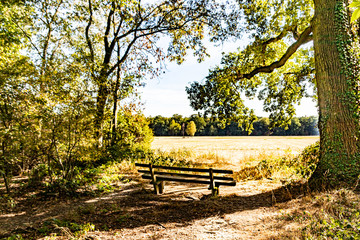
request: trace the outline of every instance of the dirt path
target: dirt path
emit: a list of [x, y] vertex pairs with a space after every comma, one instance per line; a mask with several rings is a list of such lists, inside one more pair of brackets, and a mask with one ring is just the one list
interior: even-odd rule
[[[44, 222], [50, 221], [54, 218], [79, 224], [92, 223], [96, 230], [83, 235], [82, 239], [298, 239], [300, 225], [286, 219], [286, 214], [303, 208], [300, 198], [287, 201], [291, 197], [289, 192], [278, 184], [268, 181], [253, 181], [238, 183], [236, 187], [221, 187], [219, 198], [211, 198], [207, 187], [192, 185], [168, 184], [165, 188], [165, 194], [158, 196], [151, 193], [150, 185], [135, 181], [124, 185], [121, 190], [98, 198], [85, 198], [65, 201], [57, 199], [28, 202], [22, 204], [9, 213], [0, 215], [0, 238], [18, 233], [30, 236], [44, 228]], [[62, 228], [62, 235], [66, 236], [57, 239], [65, 239], [74, 237]]]

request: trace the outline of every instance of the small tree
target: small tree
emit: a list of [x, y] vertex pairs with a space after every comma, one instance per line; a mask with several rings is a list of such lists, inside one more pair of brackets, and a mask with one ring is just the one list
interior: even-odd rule
[[186, 130], [185, 130], [188, 135], [190, 136], [194, 136], [196, 131], [196, 126], [194, 122], [195, 121], [190, 121], [187, 125]]
[[175, 120], [173, 119], [170, 124], [169, 128], [171, 136], [172, 135], [177, 135], [181, 130], [181, 125], [179, 123], [175, 122]]

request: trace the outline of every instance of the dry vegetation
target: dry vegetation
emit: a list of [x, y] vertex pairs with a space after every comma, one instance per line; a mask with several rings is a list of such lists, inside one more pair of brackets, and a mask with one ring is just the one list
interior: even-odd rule
[[294, 155], [298, 154], [307, 146], [314, 143], [319, 140], [319, 136], [294, 136], [290, 137], [264, 136], [255, 137], [189, 137], [185, 138], [179, 137], [156, 137], [151, 145], [153, 149], [174, 154], [179, 153], [187, 153], [194, 161], [207, 163], [222, 162], [224, 163], [224, 167], [233, 168], [239, 168], [257, 163], [257, 162], [267, 158], [270, 156], [277, 157], [287, 154]]
[[[153, 195], [148, 181], [141, 180], [132, 164], [125, 162], [110, 165], [102, 169], [94, 188], [104, 188], [108, 190], [95, 195], [81, 196], [74, 199], [63, 196], [35, 195], [31, 193], [26, 197], [9, 198], [5, 201], [1, 201], [0, 230], [0, 238], [9, 239], [336, 239], [360, 239], [359, 195], [350, 190], [340, 190], [318, 194], [308, 192], [306, 185], [288, 185], [279, 179], [288, 173], [290, 169], [278, 168], [270, 176], [245, 180], [244, 176], [240, 176], [241, 171], [266, 160], [270, 163], [282, 159], [292, 159], [291, 155], [317, 140], [317, 137], [296, 137], [290, 138], [270, 137], [242, 138], [156, 138], [153, 147], [162, 149], [157, 152], [163, 156], [170, 156], [200, 162], [201, 165], [213, 165], [230, 168], [238, 172], [240, 180], [235, 187], [221, 187], [219, 197], [212, 198], [206, 186], [174, 183], [166, 183], [164, 195]], [[221, 155], [228, 147], [231, 154], [247, 156], [235, 161], [228, 156]], [[247, 171], [250, 175], [255, 173]], [[191, 162], [195, 165], [200, 163]], [[217, 149], [216, 153], [211, 151]]]

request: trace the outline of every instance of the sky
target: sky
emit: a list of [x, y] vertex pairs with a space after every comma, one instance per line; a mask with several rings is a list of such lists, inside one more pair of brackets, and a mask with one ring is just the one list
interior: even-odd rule
[[[208, 42], [208, 50], [211, 57], [204, 59], [206, 60], [199, 64], [194, 56], [188, 56], [186, 61], [180, 65], [173, 63], [167, 63], [167, 68], [163, 70], [166, 72], [156, 79], [149, 79], [145, 81], [147, 85], [139, 92], [142, 92], [141, 97], [142, 101], [144, 104], [144, 112], [145, 116], [152, 116], [161, 115], [165, 117], [170, 117], [174, 114], [179, 114], [185, 117], [198, 113], [191, 109], [189, 101], [186, 94], [185, 87], [190, 85], [191, 82], [204, 80], [208, 74], [208, 70], [220, 64], [221, 56], [223, 51], [225, 53], [236, 50], [239, 46], [246, 44], [245, 41], [223, 43], [225, 44], [216, 47]], [[316, 116], [318, 115], [315, 101], [308, 99], [303, 99], [300, 105], [296, 107], [296, 116]], [[256, 99], [252, 100], [246, 100], [245, 105], [255, 110], [255, 114], [260, 117], [265, 117], [269, 115], [269, 113], [264, 112], [262, 102]]]

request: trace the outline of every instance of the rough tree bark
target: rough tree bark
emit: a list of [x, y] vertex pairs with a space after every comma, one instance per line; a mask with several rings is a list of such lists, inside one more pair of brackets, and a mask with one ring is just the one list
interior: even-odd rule
[[316, 76], [319, 110], [320, 150], [320, 160], [316, 170], [310, 180], [310, 184], [314, 187], [333, 187], [341, 185], [344, 183], [350, 184], [357, 180], [360, 173], [359, 154], [359, 144], [358, 140], [359, 134], [358, 101], [358, 72], [351, 48], [352, 41], [350, 19], [349, 13], [347, 9], [348, 0], [314, 0], [315, 8], [315, 14], [313, 27], [315, 56]]

